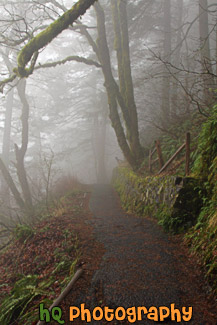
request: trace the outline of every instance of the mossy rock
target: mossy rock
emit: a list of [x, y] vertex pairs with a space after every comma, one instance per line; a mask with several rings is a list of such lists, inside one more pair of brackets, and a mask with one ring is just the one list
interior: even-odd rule
[[203, 204], [202, 197], [203, 191], [200, 183], [197, 179], [191, 178], [183, 178], [183, 183], [182, 187], [179, 192], [176, 200], [171, 212], [170, 219], [170, 225], [168, 230], [172, 230], [174, 232], [181, 232], [191, 227], [196, 224], [197, 220], [199, 214]]

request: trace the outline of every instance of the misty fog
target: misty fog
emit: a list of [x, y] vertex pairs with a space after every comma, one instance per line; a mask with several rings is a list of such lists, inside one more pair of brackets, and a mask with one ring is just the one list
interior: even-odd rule
[[[137, 166], [146, 157], [155, 140], [162, 134], [168, 134], [170, 127], [199, 113], [206, 116], [215, 99], [213, 88], [216, 83], [216, 53], [217, 49], [216, 32], [216, 20], [217, 10], [215, 1], [193, 0], [162, 0], [126, 1], [128, 18], [123, 25], [124, 42], [122, 52], [118, 50], [121, 43], [115, 22], [115, 10], [111, 7], [115, 2], [101, 0], [98, 12], [92, 7], [83, 15], [56, 37], [40, 48], [32, 71], [27, 78], [21, 79], [15, 75], [12, 81], [1, 83], [1, 110], [0, 131], [2, 159], [19, 191], [23, 191], [24, 186], [30, 187], [26, 199], [32, 192], [34, 202], [42, 198], [47, 189], [51, 190], [57, 180], [63, 176], [72, 176], [84, 183], [105, 183], [110, 181], [113, 169], [120, 163]], [[72, 6], [72, 1], [24, 1], [15, 0], [0, 2], [1, 20], [0, 49], [0, 72], [2, 81], [12, 76], [17, 64], [17, 57], [19, 53], [30, 40], [44, 30]], [[17, 169], [19, 152], [24, 162], [23, 167], [26, 172], [26, 181], [19, 180]], [[105, 16], [106, 46], [101, 39], [100, 14]], [[107, 54], [110, 54], [111, 71], [106, 71]], [[1, 177], [2, 192], [8, 191], [3, 177]], [[32, 60], [25, 66], [30, 69]], [[124, 62], [122, 67], [120, 54]]]
[[137, 323], [145, 319], [145, 325], [153, 322], [204, 324], [216, 325], [217, 265], [217, 38], [217, 4], [215, 0], [0, 0], [0, 325], [41, 325], [49, 322], [60, 324], [81, 323], [122, 324]]

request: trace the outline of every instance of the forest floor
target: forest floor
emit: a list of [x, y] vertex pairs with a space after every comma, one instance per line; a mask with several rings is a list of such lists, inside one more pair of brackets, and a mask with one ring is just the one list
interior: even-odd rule
[[[56, 204], [46, 212], [44, 218], [38, 221], [31, 227], [24, 225], [19, 228], [19, 232], [15, 233], [10, 245], [0, 253], [0, 325], [7, 325], [24, 324], [31, 325], [36, 324], [39, 318], [39, 304], [43, 302], [48, 309], [49, 307], [67, 285], [75, 271], [82, 265], [85, 272], [73, 290], [74, 297], [80, 294], [80, 288], [88, 289], [94, 272], [99, 265], [104, 251], [103, 245], [94, 239], [92, 226], [88, 225], [88, 221], [92, 218], [88, 205], [89, 204], [90, 188], [86, 187], [80, 191], [72, 192], [58, 199]], [[21, 305], [25, 305], [27, 300], [33, 298], [23, 313], [23, 319], [18, 318], [17, 313]], [[2, 314], [7, 313], [11, 316], [10, 320], [1, 319]], [[38, 290], [42, 290], [42, 294], [37, 295]], [[23, 300], [18, 300], [23, 296]]]
[[[64, 208], [59, 207], [54, 216], [37, 225], [38, 231], [24, 243], [18, 240], [0, 257], [0, 296], [9, 293], [19, 274], [39, 274], [38, 278], [48, 280], [50, 274], [54, 274], [54, 280], [51, 285], [49, 299], [54, 300], [60, 293], [62, 289], [61, 284], [66, 276], [63, 272], [54, 272], [60, 257], [57, 252], [64, 254], [71, 262], [76, 261], [75, 269], [82, 266], [84, 272], [60, 306], [64, 312], [61, 318], [65, 320], [65, 324], [73, 324], [78, 325], [88, 323], [77, 317], [72, 323], [69, 319], [70, 306], [79, 306], [84, 303], [86, 308], [92, 310], [98, 306], [102, 308], [107, 307], [115, 309], [121, 306], [126, 309], [132, 307], [143, 306], [148, 309], [152, 306], [156, 307], [155, 312], [161, 306], [170, 306], [174, 303], [176, 308], [182, 311], [182, 307], [193, 307], [193, 316], [190, 322], [165, 320], [165, 324], [177, 324], [213, 325], [217, 324], [216, 303], [210, 292], [202, 271], [194, 257], [190, 255], [187, 247], [183, 244], [181, 236], [168, 236], [157, 223], [150, 218], [143, 218], [125, 213], [121, 208], [118, 196], [109, 185], [94, 185], [91, 196], [79, 193], [70, 197], [63, 203], [69, 206]], [[92, 317], [90, 324], [130, 324], [129, 320], [107, 322], [102, 320], [95, 322]], [[155, 321], [148, 319], [145, 314], [142, 321], [135, 319], [134, 324], [156, 324], [161, 323], [159, 319]], [[35, 297], [30, 306], [34, 307], [39, 305], [43, 297]], [[28, 322], [23, 321], [22, 324], [37, 324], [37, 321]], [[8, 324], [21, 324], [14, 321]], [[57, 322], [50, 322], [50, 324], [57, 324]]]

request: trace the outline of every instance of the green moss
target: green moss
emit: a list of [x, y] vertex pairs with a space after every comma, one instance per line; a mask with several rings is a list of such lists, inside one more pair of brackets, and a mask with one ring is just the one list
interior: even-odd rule
[[[192, 251], [196, 253], [205, 267], [207, 276], [216, 294], [217, 294], [217, 214], [216, 210], [217, 202], [217, 155], [210, 164], [208, 169], [209, 173], [207, 176], [207, 183], [204, 189], [202, 180], [189, 177], [186, 178], [170, 176], [158, 177], [141, 177], [134, 173], [131, 169], [124, 167], [115, 169], [113, 175], [113, 184], [120, 196], [122, 204], [126, 211], [135, 213], [142, 216], [152, 216], [158, 220], [159, 224], [163, 226], [165, 230], [174, 233], [188, 232], [186, 236], [186, 240]], [[180, 183], [179, 192], [176, 182]]]
[[96, 0], [81, 0], [75, 4], [71, 9], [67, 11], [59, 18], [48, 26], [45, 30], [41, 32], [36, 36], [31, 39], [23, 48], [18, 55], [17, 61], [18, 65], [18, 68], [15, 68], [14, 71], [17, 75], [22, 77], [26, 77], [29, 73], [28, 69], [26, 69], [26, 66], [35, 52], [44, 47], [48, 44], [64, 30], [68, 28], [79, 16], [84, 14], [86, 11]]
[[14, 234], [16, 240], [17, 238], [20, 242], [24, 243], [31, 237], [35, 235], [35, 230], [34, 232], [33, 228], [28, 225], [22, 224], [18, 224], [15, 229]]
[[199, 181], [195, 179], [189, 177], [184, 179], [183, 186], [179, 192], [177, 200], [175, 201], [169, 222], [166, 227], [169, 227], [168, 230], [172, 230], [175, 232], [183, 232], [191, 227], [196, 224], [198, 216], [202, 207], [203, 201], [202, 202], [203, 191]]
[[217, 295], [217, 213], [216, 209], [217, 205], [217, 141], [216, 143], [217, 135], [217, 106], [215, 106], [211, 115], [204, 124], [199, 139], [199, 144], [198, 157], [195, 163], [194, 170], [194, 174], [202, 180], [205, 190], [202, 194], [202, 199], [203, 207], [198, 217], [196, 225], [187, 233], [186, 240], [193, 252], [197, 254], [206, 269], [206, 275]]
[[180, 178], [182, 182], [181, 188], [176, 184], [177, 178], [172, 176], [141, 177], [128, 168], [117, 168], [114, 172], [113, 183], [120, 196], [123, 207], [129, 212], [133, 212], [141, 216], [150, 215], [158, 219], [159, 223], [163, 226], [165, 230], [175, 233], [179, 233], [190, 227], [196, 223], [197, 217], [201, 207], [201, 194], [202, 192], [198, 181], [192, 178]]

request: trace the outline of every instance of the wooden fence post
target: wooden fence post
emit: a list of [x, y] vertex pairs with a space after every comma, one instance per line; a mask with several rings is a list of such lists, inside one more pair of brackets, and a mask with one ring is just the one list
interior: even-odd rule
[[185, 142], [174, 154], [166, 163], [160, 170], [157, 175], [158, 175], [164, 171], [172, 162], [181, 151], [185, 148], [186, 144]]
[[152, 152], [150, 148], [149, 155], [149, 172], [152, 173]]
[[159, 140], [156, 140], [155, 143], [157, 151], [159, 161], [159, 165], [161, 169], [164, 165], [164, 162], [161, 149], [160, 142]]
[[185, 174], [187, 177], [190, 173], [190, 133], [188, 133], [190, 132], [186, 133], [186, 157], [185, 170]]

